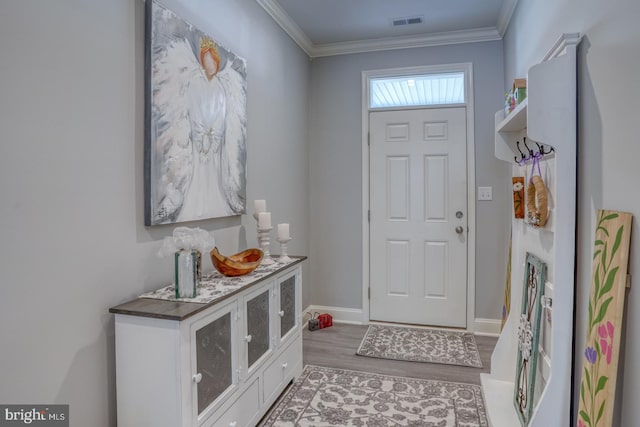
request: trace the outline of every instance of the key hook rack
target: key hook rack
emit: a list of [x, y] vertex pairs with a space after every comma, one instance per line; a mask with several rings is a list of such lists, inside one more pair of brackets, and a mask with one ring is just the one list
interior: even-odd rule
[[554, 148], [550, 146], [545, 146], [543, 143], [542, 145], [535, 141], [534, 142], [537, 147], [537, 151], [534, 151], [527, 143], [527, 139], [528, 138], [524, 137], [522, 142], [525, 148], [526, 153], [521, 150], [520, 140], [516, 141], [516, 145], [517, 149], [520, 154], [520, 160], [517, 155], [513, 157], [517, 164], [522, 165], [527, 163], [531, 160], [537, 158], [541, 158], [546, 155], [548, 155], [555, 152]]

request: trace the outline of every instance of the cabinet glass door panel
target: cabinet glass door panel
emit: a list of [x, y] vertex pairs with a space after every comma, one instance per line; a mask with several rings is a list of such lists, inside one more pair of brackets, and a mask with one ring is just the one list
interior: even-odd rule
[[229, 388], [233, 385], [232, 338], [232, 328], [231, 313], [227, 313], [196, 331], [196, 353], [197, 373], [202, 376], [197, 384], [197, 409], [199, 415]]
[[280, 337], [283, 337], [296, 326], [296, 276], [294, 275], [279, 283], [280, 285]]
[[248, 337], [251, 337], [247, 344], [247, 366], [250, 367], [270, 350], [270, 327], [269, 320], [270, 316], [269, 297], [270, 291], [268, 289], [246, 302], [247, 321], [247, 329]]

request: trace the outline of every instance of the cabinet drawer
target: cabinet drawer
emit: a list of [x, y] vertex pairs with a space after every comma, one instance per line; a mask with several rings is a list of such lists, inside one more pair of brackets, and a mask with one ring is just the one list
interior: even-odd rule
[[284, 381], [289, 381], [293, 375], [293, 371], [300, 362], [302, 357], [301, 344], [301, 338], [297, 337], [276, 359], [272, 364], [267, 367], [264, 373], [264, 402], [270, 401], [274, 394], [279, 394]]
[[257, 377], [253, 382], [222, 416], [211, 425], [217, 427], [244, 427], [249, 425], [260, 409], [259, 382]]

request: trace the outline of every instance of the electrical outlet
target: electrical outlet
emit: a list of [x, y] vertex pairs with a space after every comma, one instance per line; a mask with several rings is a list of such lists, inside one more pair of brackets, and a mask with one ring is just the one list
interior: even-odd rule
[[491, 201], [492, 199], [492, 187], [478, 187], [477, 198], [477, 200], [482, 201]]

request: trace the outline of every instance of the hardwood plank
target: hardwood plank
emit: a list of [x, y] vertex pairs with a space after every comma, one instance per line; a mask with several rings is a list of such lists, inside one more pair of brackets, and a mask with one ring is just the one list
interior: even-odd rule
[[463, 383], [480, 384], [480, 373], [490, 372], [490, 359], [497, 337], [475, 336], [483, 367], [478, 368], [429, 363], [388, 360], [355, 355], [368, 326], [364, 325], [335, 324], [331, 327], [311, 332], [306, 327], [303, 333], [303, 363], [307, 364], [346, 369], [384, 374]]

